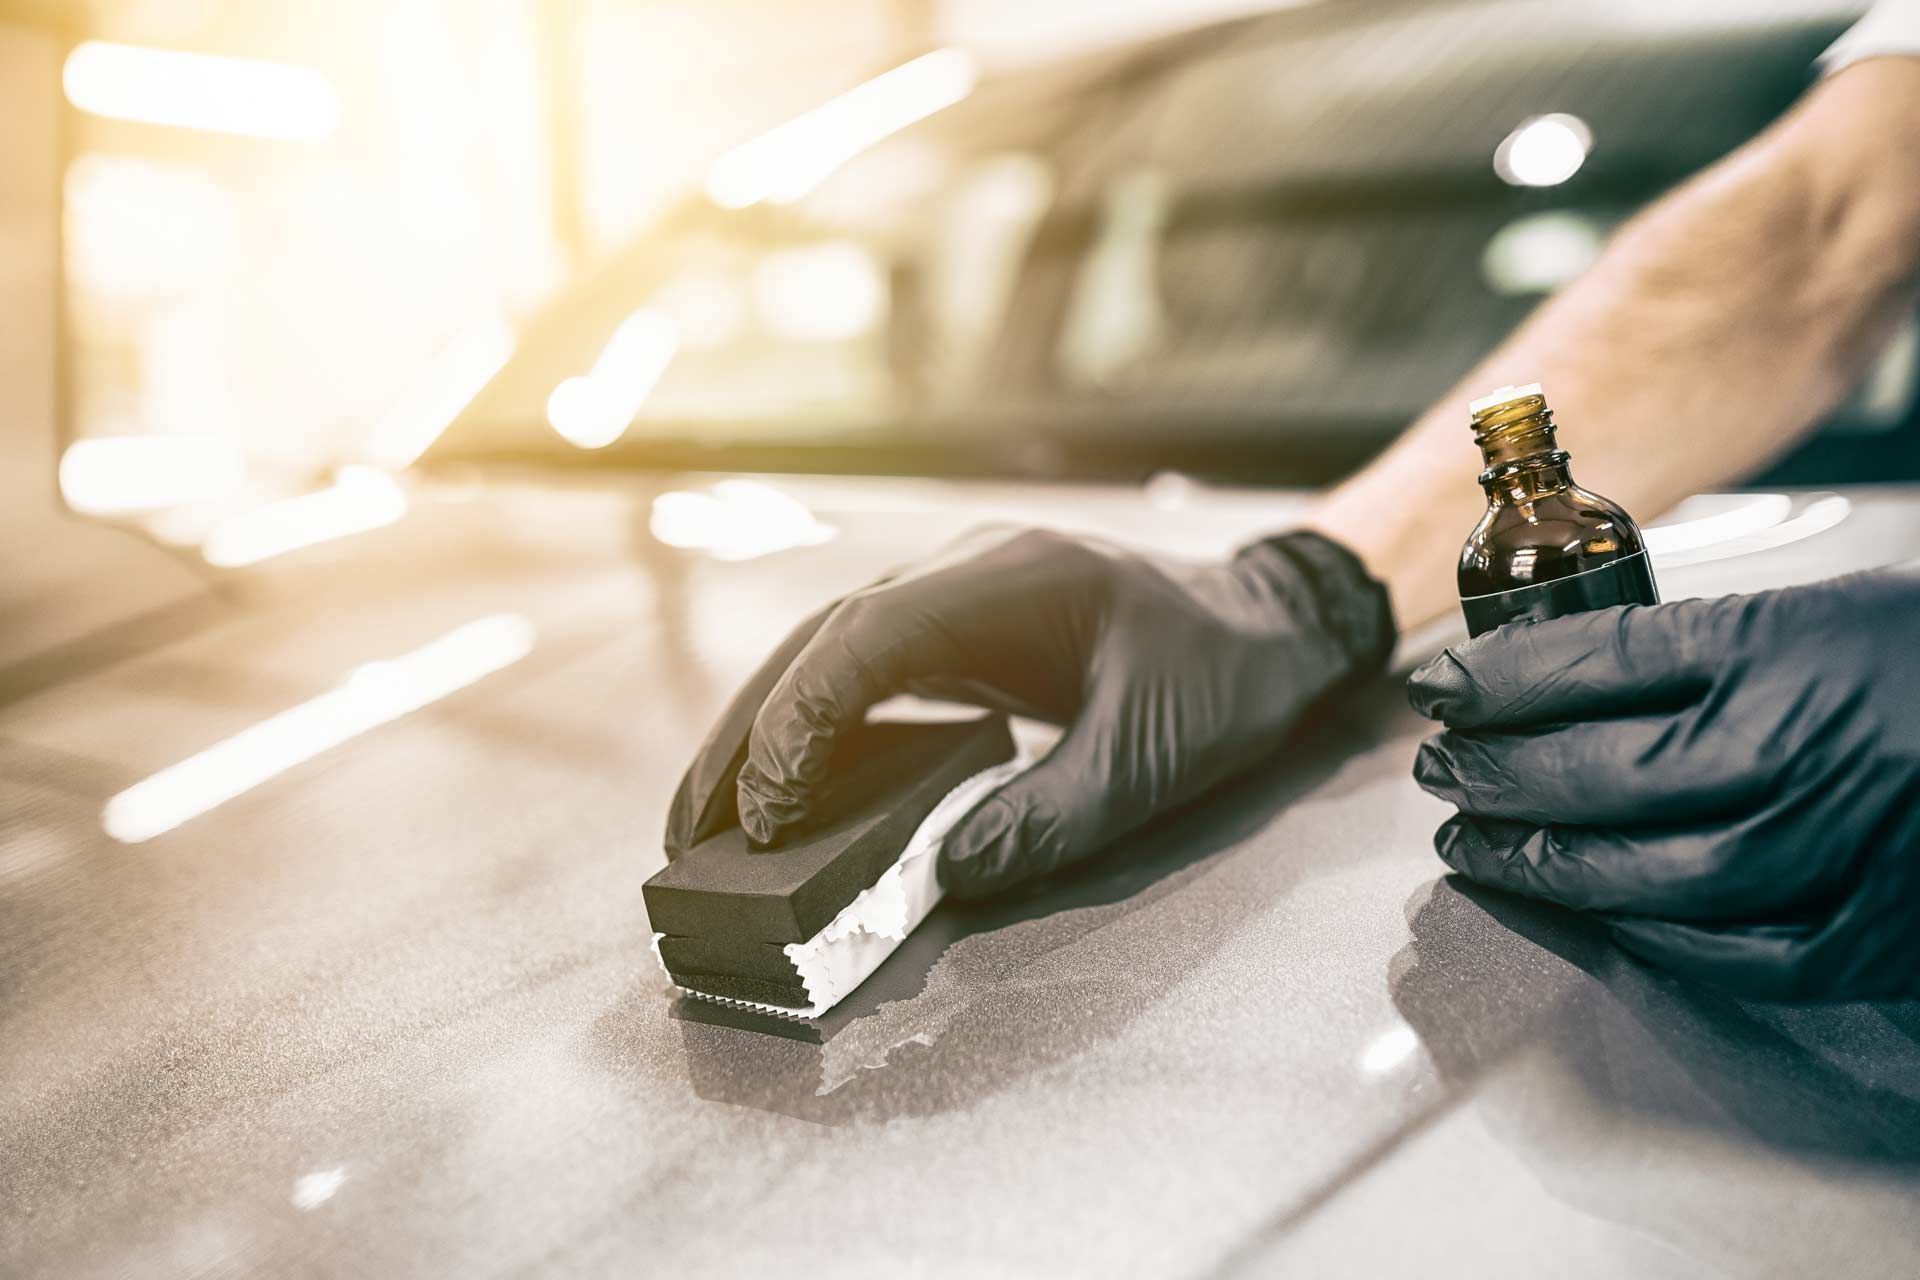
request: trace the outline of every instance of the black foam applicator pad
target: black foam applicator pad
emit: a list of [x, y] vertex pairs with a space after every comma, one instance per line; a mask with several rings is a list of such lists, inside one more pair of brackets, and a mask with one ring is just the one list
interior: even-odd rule
[[[769, 849], [752, 848], [740, 827], [731, 827], [687, 851], [647, 881], [642, 892], [653, 931], [672, 936], [661, 944], [671, 972], [677, 961], [713, 974], [721, 969], [741, 978], [772, 978], [763, 945], [805, 941], [817, 932], [892, 865], [922, 821], [948, 792], [972, 775], [1012, 757], [1014, 745], [1004, 716], [994, 715], [966, 722], [945, 724], [868, 724], [848, 734], [836, 749], [820, 820]], [[667, 945], [675, 939], [699, 940], [697, 946]]]

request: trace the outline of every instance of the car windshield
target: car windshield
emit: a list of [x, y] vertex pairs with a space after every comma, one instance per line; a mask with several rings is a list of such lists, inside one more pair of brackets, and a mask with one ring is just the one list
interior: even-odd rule
[[[1752, 134], [1802, 87], [1809, 61], [1845, 18], [1797, 5], [1762, 14], [1715, 5], [1661, 24], [1622, 28], [1612, 7], [1498, 3], [1434, 7], [1345, 6], [1232, 23], [1091, 61], [984, 81], [959, 100], [846, 162], [797, 197], [766, 194], [842, 128], [885, 127], [885, 98], [810, 132], [819, 112], [720, 159], [700, 190], [535, 320], [527, 349], [442, 442], [441, 457], [560, 458], [597, 465], [705, 465], [1136, 476], [1164, 466], [1247, 479], [1322, 481], [1349, 469], [1444, 390], [1545, 296], [1585, 268], [1635, 207]], [[935, 54], [890, 73], [899, 94], [931, 104], [962, 96], [968, 72]]]

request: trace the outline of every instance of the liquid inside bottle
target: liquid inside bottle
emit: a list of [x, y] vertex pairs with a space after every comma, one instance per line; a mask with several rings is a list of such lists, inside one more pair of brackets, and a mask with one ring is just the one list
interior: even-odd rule
[[1620, 506], [1575, 484], [1569, 474], [1569, 454], [1556, 446], [1554, 420], [1538, 384], [1502, 388], [1471, 404], [1473, 430], [1486, 466], [1479, 478], [1490, 505], [1463, 547], [1457, 581], [1471, 636], [1513, 621], [1556, 617], [1619, 604], [1656, 604], [1659, 597], [1639, 528]]

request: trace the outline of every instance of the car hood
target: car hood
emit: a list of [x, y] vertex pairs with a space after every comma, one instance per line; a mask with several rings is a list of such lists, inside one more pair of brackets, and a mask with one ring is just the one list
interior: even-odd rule
[[[235, 1268], [382, 1275], [614, 1270], [1184, 1274], [1244, 1266], [1577, 1274], [1909, 1269], [1920, 1252], [1920, 1016], [1910, 1004], [1785, 1010], [1681, 986], [1622, 957], [1579, 917], [1473, 890], [1446, 875], [1429, 842], [1446, 809], [1412, 784], [1411, 759], [1428, 726], [1405, 707], [1404, 670], [1460, 629], [1449, 622], [1404, 642], [1396, 666], [1250, 777], [1130, 837], [1086, 872], [978, 908], [943, 907], [825, 1027], [747, 1026], [678, 1001], [652, 959], [640, 884], [662, 864], [661, 823], [678, 775], [727, 695], [787, 628], [813, 608], [985, 519], [1062, 525], [1200, 557], [1294, 517], [1301, 495], [1207, 489], [1166, 477], [1141, 490], [684, 475], [582, 488], [494, 484], [422, 489], [401, 525], [253, 577], [220, 625], [0, 707], [0, 778], [11, 823], [0, 857], [0, 1097], [5, 1269], [19, 1274]], [[1920, 555], [1920, 499], [1891, 489], [1696, 500], [1654, 544], [1667, 597], [1774, 585]], [[215, 771], [252, 784], [160, 831], [107, 833], [115, 798], [233, 741]], [[319, 703], [308, 746], [287, 749], [286, 713]]]

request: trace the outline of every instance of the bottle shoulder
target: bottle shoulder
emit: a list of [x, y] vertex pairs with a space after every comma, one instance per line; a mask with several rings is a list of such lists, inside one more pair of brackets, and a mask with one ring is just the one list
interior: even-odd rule
[[1644, 549], [1644, 539], [1636, 522], [1617, 503], [1576, 487], [1521, 503], [1490, 504], [1468, 539], [1498, 538], [1504, 545], [1572, 549], [1579, 547], [1598, 553], [1629, 554]]
[[1484, 594], [1559, 579], [1644, 551], [1644, 539], [1636, 523], [1617, 503], [1577, 486], [1569, 487], [1523, 502], [1498, 502], [1490, 505], [1465, 542], [1459, 564], [1459, 586], [1463, 595]]

